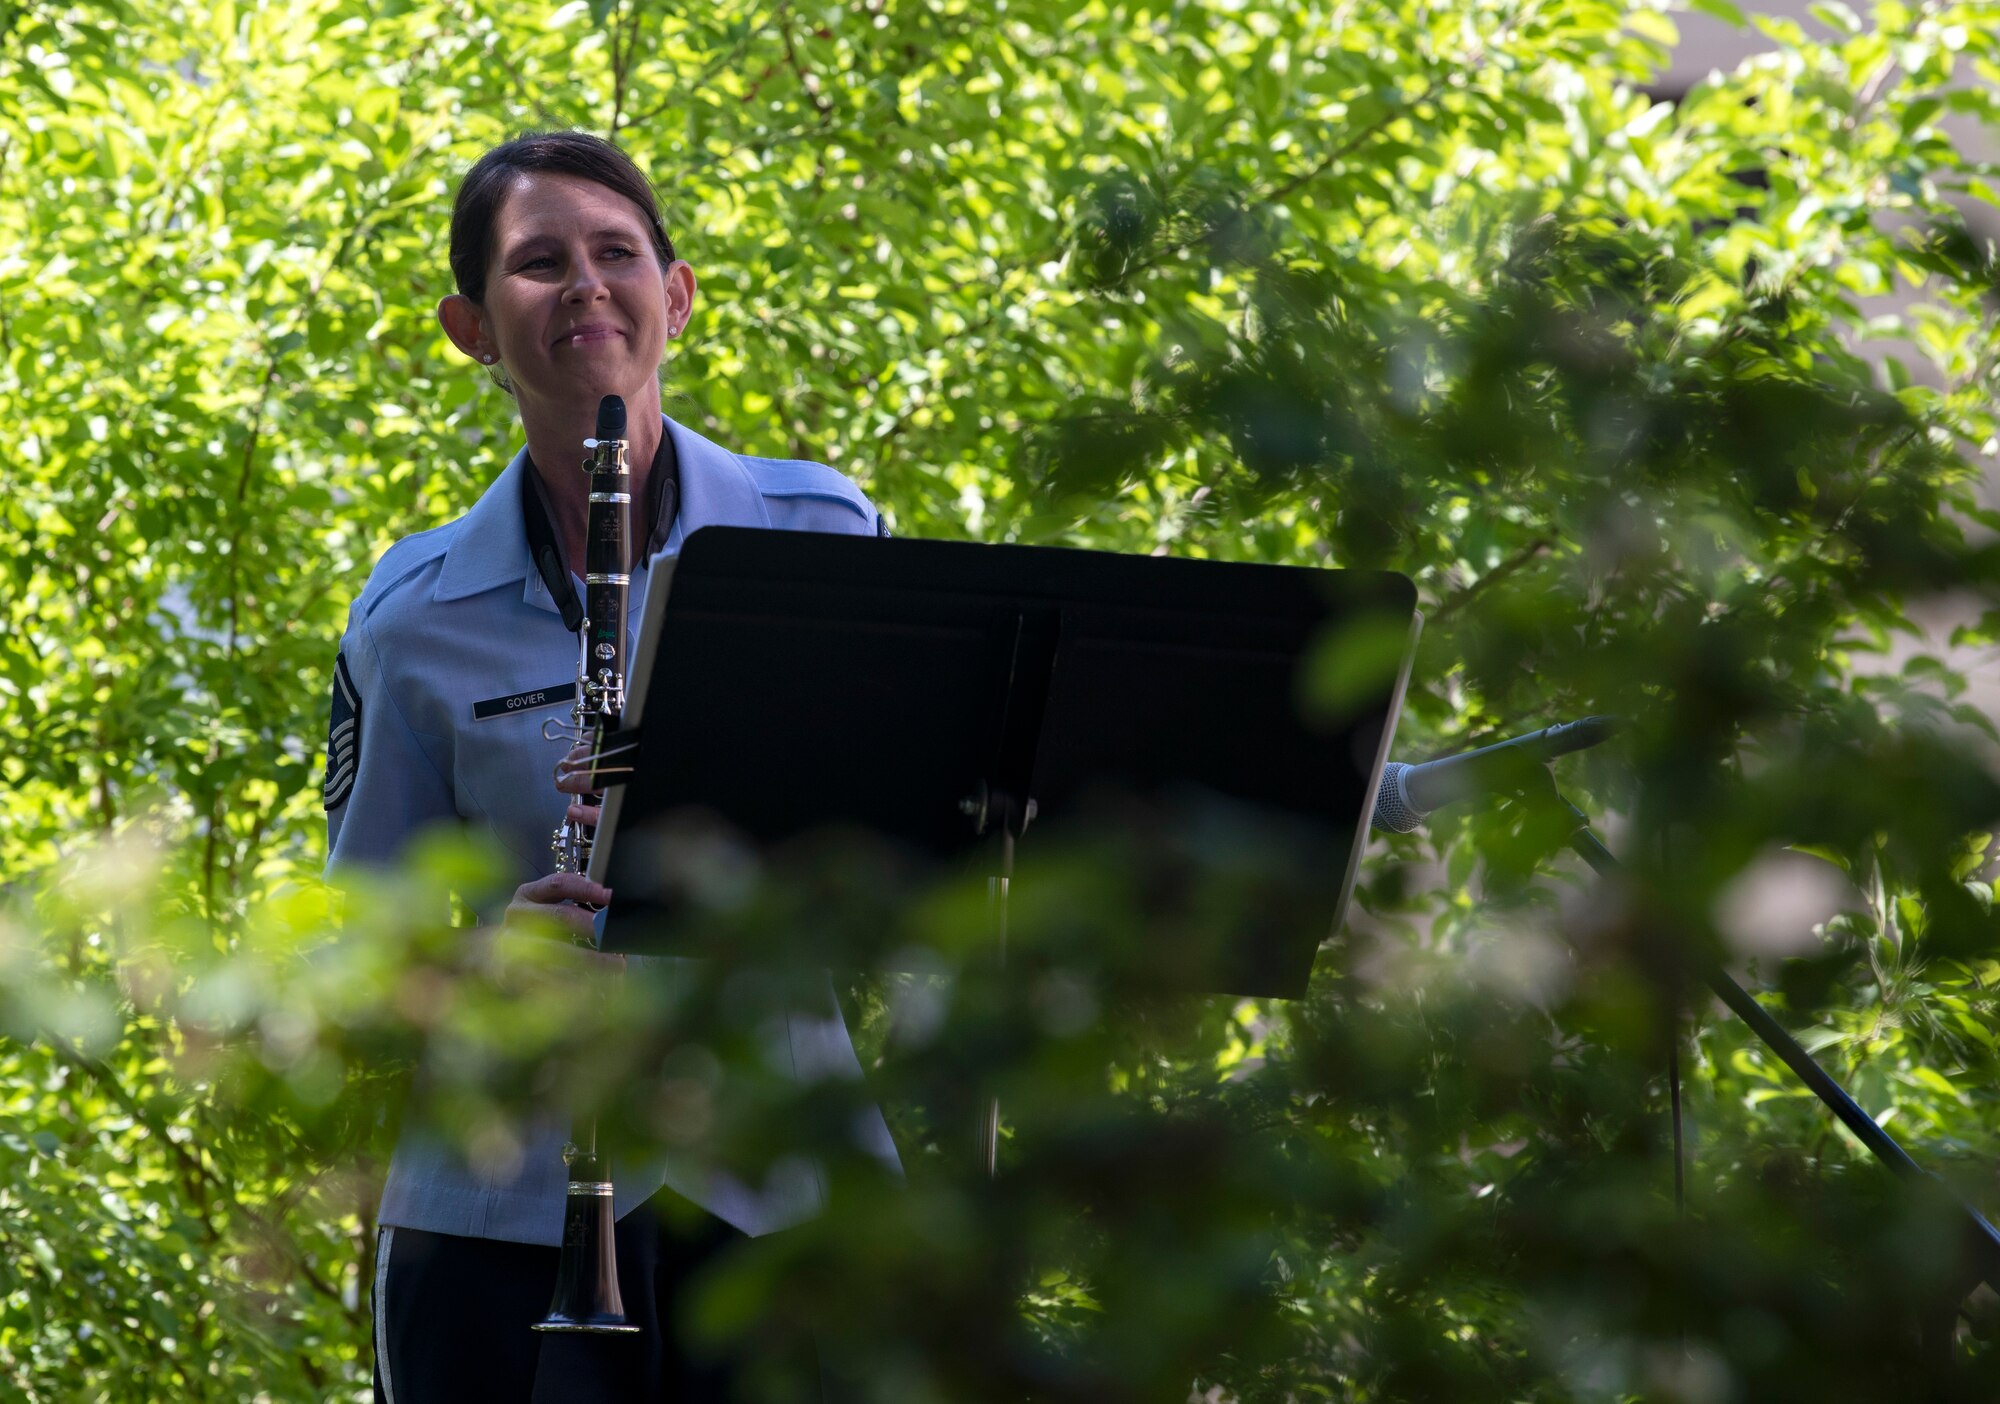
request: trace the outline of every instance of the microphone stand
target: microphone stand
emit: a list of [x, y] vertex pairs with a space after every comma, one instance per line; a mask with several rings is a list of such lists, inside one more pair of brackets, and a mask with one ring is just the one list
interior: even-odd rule
[[[1903, 1177], [1915, 1178], [1930, 1176], [1811, 1056], [1770, 1013], [1717, 962], [1703, 961], [1697, 972], [1719, 999], [1808, 1086], [1875, 1158]], [[1587, 816], [1559, 792], [1545, 764], [1524, 794], [1527, 801], [1556, 806], [1574, 826], [1568, 844], [1601, 877], [1614, 877], [1623, 870], [1619, 862], [1591, 829]], [[1961, 1298], [1982, 1280], [2000, 1292], [2000, 1231], [1970, 1204], [1954, 1195], [1961, 1209], [1966, 1250], [1971, 1270], [1951, 1308], [1954, 1315]], [[1951, 1324], [1948, 1316], [1939, 1335], [1935, 1321], [1926, 1324], [1925, 1334], [1932, 1350], [1950, 1361]], [[1679, 1123], [1676, 1115], [1676, 1200], [1680, 1197]], [[1678, 1040], [1669, 1072], [1678, 1101]]]

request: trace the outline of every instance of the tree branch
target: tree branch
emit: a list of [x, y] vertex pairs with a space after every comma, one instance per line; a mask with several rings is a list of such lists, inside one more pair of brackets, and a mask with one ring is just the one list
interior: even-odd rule
[[[386, 175], [376, 195], [347, 231], [313, 280], [284, 330], [267, 343], [267, 355], [232, 501], [230, 529], [226, 541], [227, 560], [225, 662], [233, 666], [239, 651], [241, 628], [241, 549], [249, 501], [271, 397], [284, 359], [279, 344], [308, 321], [333, 273], [342, 265], [379, 210], [402, 165]], [[218, 786], [210, 805], [202, 859], [203, 912], [213, 919], [218, 836], [227, 816], [223, 792]], [[210, 762], [217, 757], [212, 748]]]
[[[1349, 136], [1305, 170], [1245, 202], [1243, 214], [1280, 203], [1318, 179], [1374, 139], [1394, 121], [1427, 102], [1436, 101], [1452, 83], [1453, 78], [1477, 73], [1488, 64], [1492, 49], [1506, 39], [1510, 32], [1535, 11], [1533, 4], [1501, 24], [1490, 38], [1480, 42], [1461, 64], [1437, 74], [1419, 94], [1402, 105], [1390, 109]], [[1167, 243], [1154, 255], [1125, 272], [1124, 281], [1155, 268], [1190, 248], [1195, 243], [1195, 235]]]
[[789, 15], [780, 26], [780, 33], [788, 65], [798, 77], [810, 103], [823, 119], [831, 119], [835, 107], [819, 92], [820, 84], [817, 74], [803, 64], [796, 51]]
[[146, 1129], [153, 1140], [165, 1144], [182, 1173], [184, 1185], [198, 1210], [200, 1222], [210, 1244], [220, 1247], [224, 1237], [211, 1216], [211, 1191], [246, 1220], [268, 1242], [278, 1247], [303, 1281], [334, 1304], [358, 1328], [366, 1325], [358, 1310], [348, 1308], [336, 1286], [326, 1280], [268, 1217], [239, 1198], [233, 1186], [200, 1155], [167, 1134], [168, 1130], [123, 1083], [114, 1070], [51, 1030], [44, 1040], [58, 1059], [88, 1079]]
[[614, 140], [622, 126], [628, 79], [633, 52], [637, 45], [637, 22], [638, 0], [632, 0], [629, 5], [620, 0], [615, 9], [610, 38], [610, 48], [614, 88], [612, 113], [607, 135]]
[[[747, 26], [742, 36], [731, 49], [709, 62], [703, 69], [678, 85], [676, 91], [690, 91], [702, 88], [720, 72], [735, 65], [760, 33], [784, 16], [790, 8], [790, 0], [786, 0], [774, 7], [761, 23], [753, 23]], [[675, 92], [670, 92], [657, 103], [634, 116], [633, 124], [642, 124], [664, 113], [674, 102]]]
[[[11, 333], [11, 322], [8, 316], [4, 300], [0, 300], [0, 356], [10, 361], [14, 348]], [[7, 161], [12, 152], [13, 142], [11, 133], [0, 132], [0, 190], [4, 190], [7, 171]]]
[[1537, 537], [1516, 551], [1468, 587], [1440, 605], [1429, 617], [1433, 624], [1446, 619], [1468, 606], [1494, 585], [1516, 573], [1532, 561], [1546, 554], [1552, 544], [1545, 538]]

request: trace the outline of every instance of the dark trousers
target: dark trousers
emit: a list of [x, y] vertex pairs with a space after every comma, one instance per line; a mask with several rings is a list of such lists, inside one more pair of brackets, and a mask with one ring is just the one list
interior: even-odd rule
[[[710, 1216], [660, 1213], [662, 1196], [623, 1217], [616, 1228], [619, 1281], [627, 1316], [643, 1328], [635, 1337], [532, 1332], [551, 1304], [559, 1249], [385, 1227], [376, 1265], [374, 1388], [377, 1404], [621, 1404], [668, 1399], [678, 1404], [735, 1404], [741, 1362], [693, 1355], [682, 1344], [681, 1302], [686, 1281], [734, 1238], [738, 1231]], [[812, 1397], [817, 1397], [816, 1367], [807, 1341], [798, 1372]]]

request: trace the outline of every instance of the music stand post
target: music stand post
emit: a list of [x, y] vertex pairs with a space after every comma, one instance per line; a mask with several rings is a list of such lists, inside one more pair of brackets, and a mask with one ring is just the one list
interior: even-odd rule
[[[999, 871], [988, 878], [987, 916], [989, 925], [988, 953], [996, 971], [1005, 967], [1007, 951], [1009, 894], [1013, 875], [1016, 841], [1036, 815], [1037, 803], [1031, 798], [1018, 805], [1011, 795], [994, 791], [982, 781], [974, 794], [961, 801], [961, 811], [973, 820], [974, 833], [983, 835], [995, 821], [999, 827]], [[980, 1108], [975, 1143], [977, 1162], [990, 1178], [996, 1174], [999, 1133], [999, 1101], [997, 1095], [986, 1098]]]

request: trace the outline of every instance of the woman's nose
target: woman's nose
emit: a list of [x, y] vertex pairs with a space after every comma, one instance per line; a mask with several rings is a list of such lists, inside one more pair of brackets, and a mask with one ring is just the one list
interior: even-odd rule
[[592, 301], [606, 293], [606, 285], [592, 263], [587, 260], [578, 260], [572, 264], [573, 272], [564, 294], [566, 302], [579, 303]]

